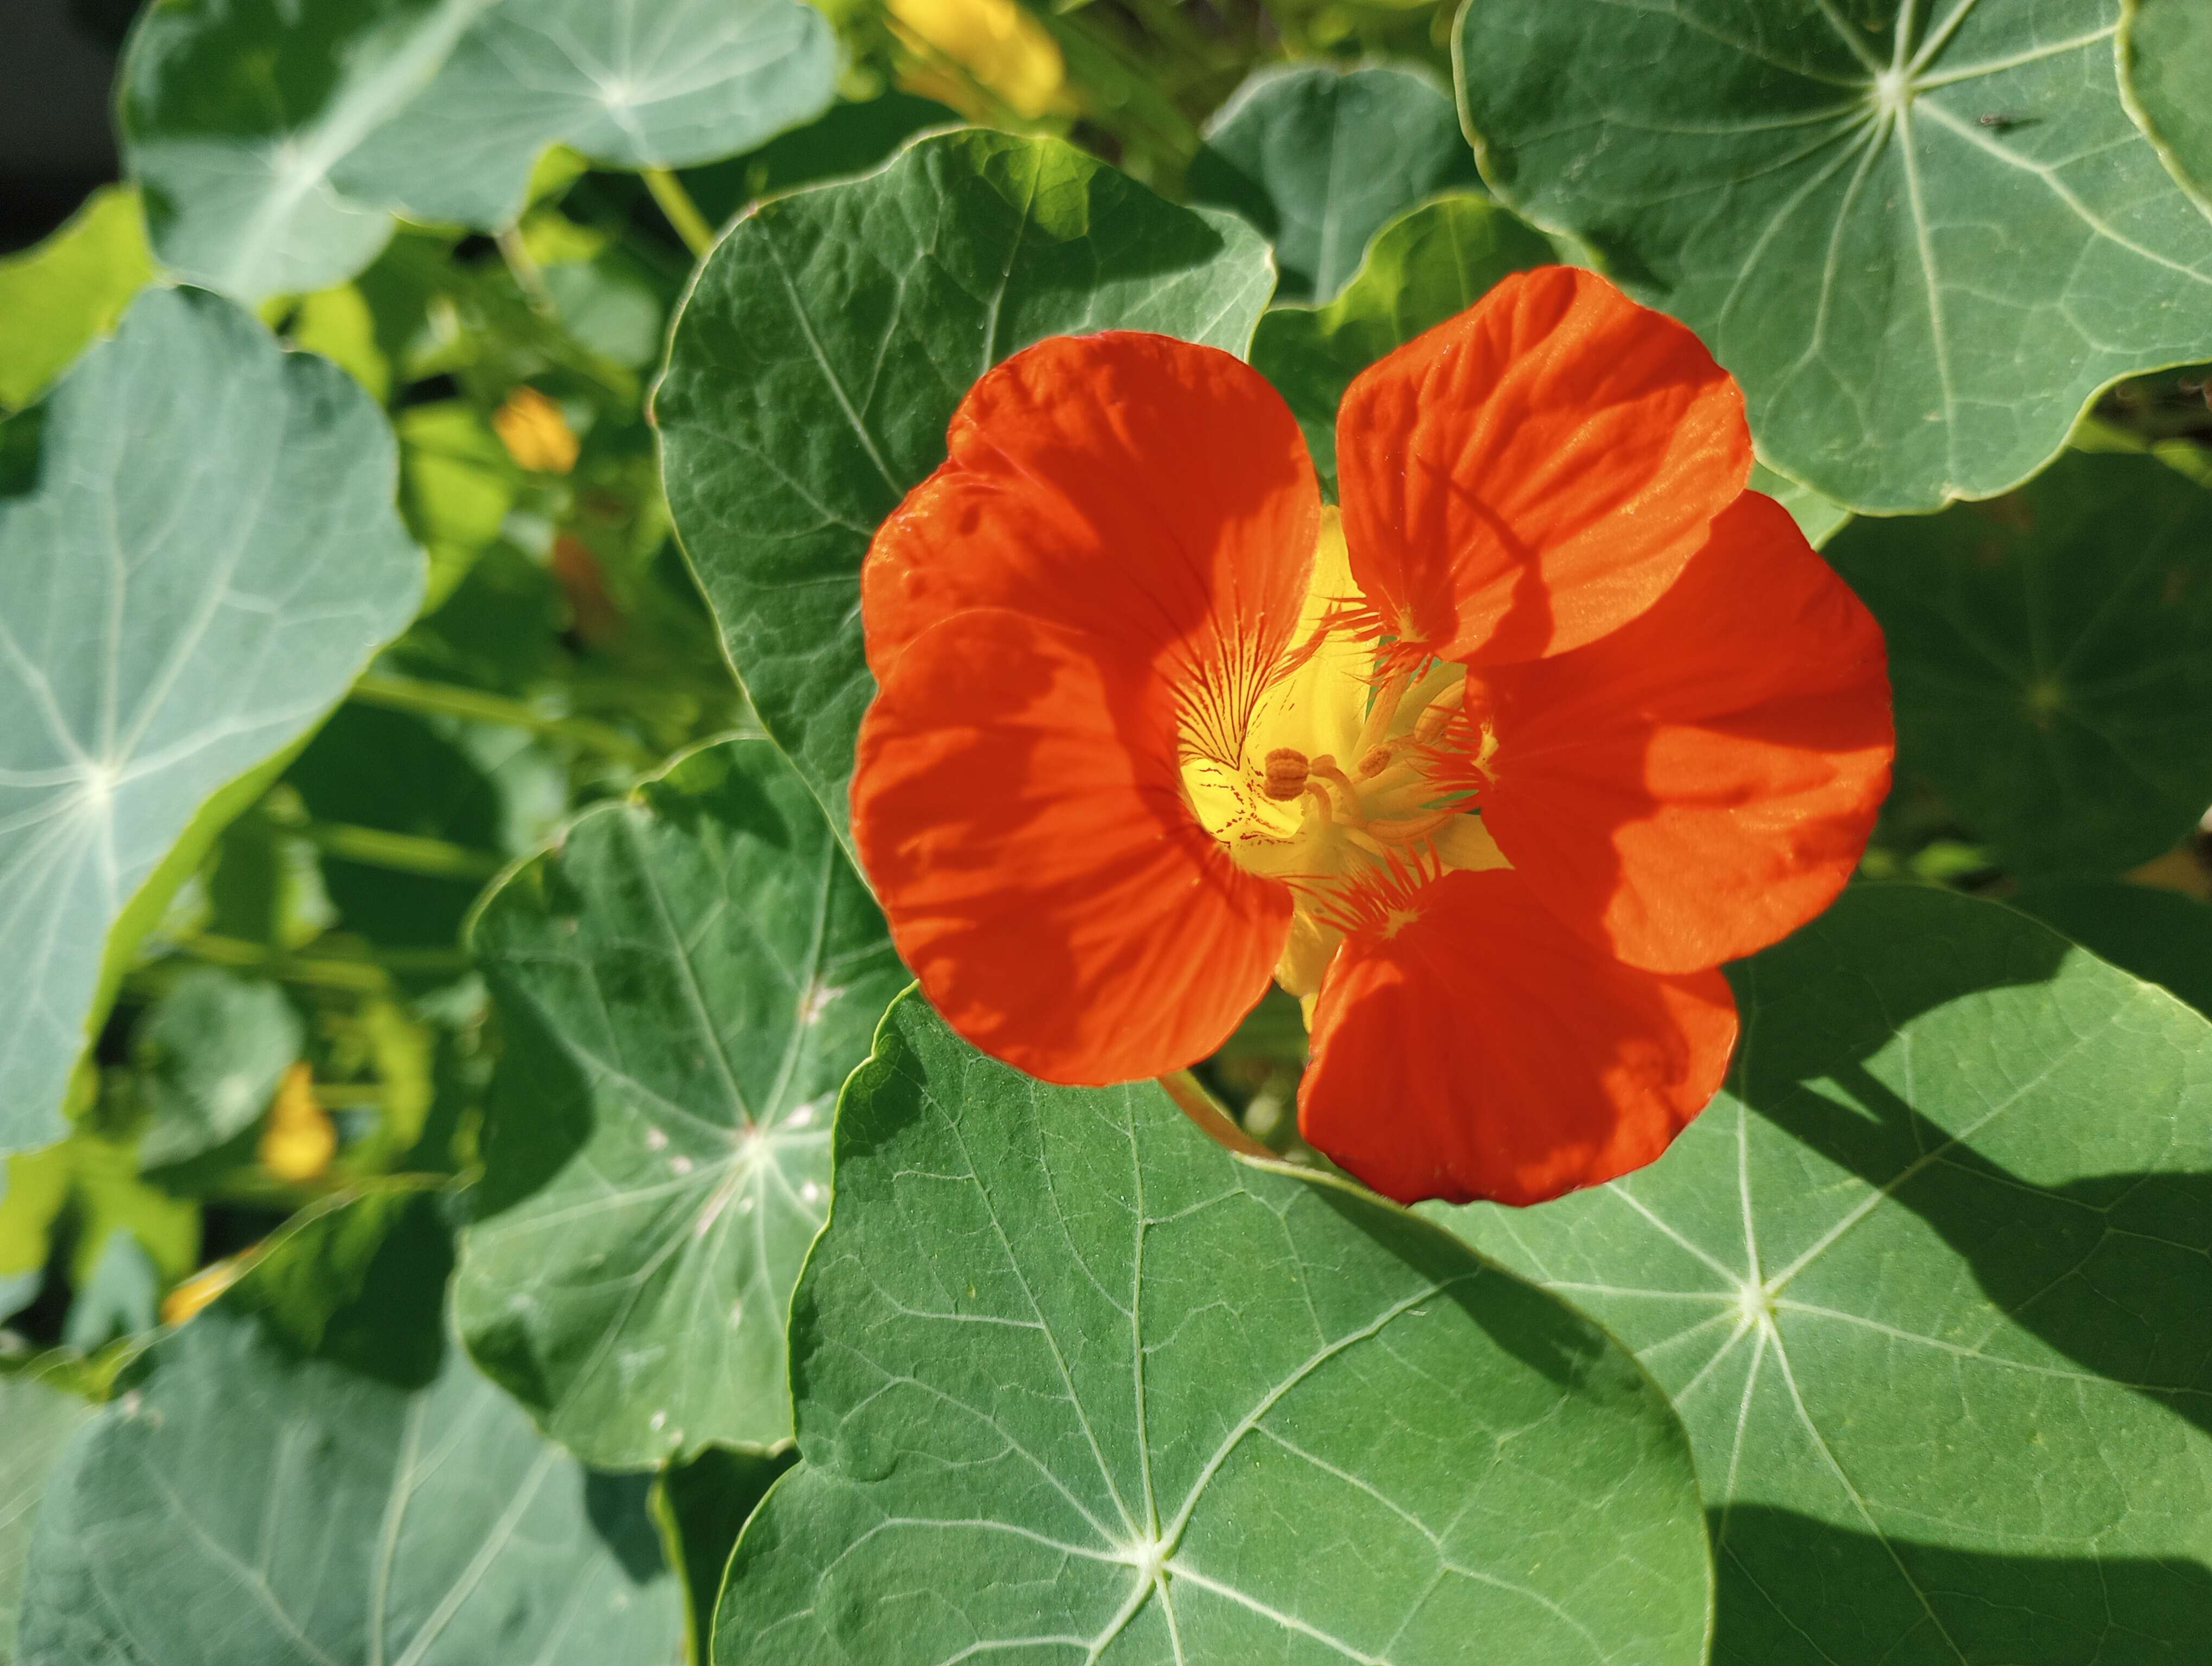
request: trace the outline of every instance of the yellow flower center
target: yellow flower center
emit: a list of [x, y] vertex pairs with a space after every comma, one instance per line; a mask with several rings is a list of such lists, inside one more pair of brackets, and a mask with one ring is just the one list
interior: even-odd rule
[[1362, 928], [1393, 937], [1419, 917], [1418, 890], [1449, 871], [1506, 866], [1482, 822], [1468, 785], [1494, 746], [1491, 735], [1469, 726], [1462, 712], [1465, 670], [1454, 663], [1395, 669], [1369, 635], [1340, 622], [1356, 598], [1337, 510], [1326, 510], [1310, 586], [1290, 653], [1243, 702], [1212, 695], [1183, 722], [1182, 782], [1194, 814], [1242, 868], [1287, 884], [1296, 897], [1292, 938], [1276, 976], [1291, 993], [1310, 999], [1344, 934]]

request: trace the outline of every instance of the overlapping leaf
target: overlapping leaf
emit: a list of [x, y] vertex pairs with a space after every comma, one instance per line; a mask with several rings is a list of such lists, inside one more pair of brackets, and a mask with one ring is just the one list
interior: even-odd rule
[[508, 1024], [508, 1063], [488, 1137], [483, 1214], [465, 1237], [456, 1311], [477, 1357], [570, 1449], [600, 1464], [641, 1467], [714, 1441], [771, 1445], [791, 1434], [784, 1330], [791, 1290], [829, 1204], [830, 1110], [888, 1002], [905, 981], [878, 911], [804, 785], [769, 742], [752, 739], [721, 743], [690, 755], [623, 803], [592, 809], [490, 897], [471, 939]]
[[84, 1400], [30, 1376], [0, 1376], [0, 1666], [12, 1666], [16, 1660], [17, 1613], [33, 1519], [52, 1472], [70, 1436], [92, 1415], [93, 1408]]
[[2212, 1614], [2212, 1027], [2164, 992], [2118, 972], [2010, 909], [1928, 888], [1851, 891], [1825, 918], [1736, 970], [1745, 1037], [1730, 1087], [1657, 1164], [1611, 1186], [1518, 1213], [1486, 1206], [1446, 1213], [1467, 1238], [1577, 1303], [1627, 1341], [1668, 1389], [1689, 1429], [1716, 1538], [1721, 1590], [1716, 1660], [1762, 1666], [1881, 1660], [1893, 1666], [2071, 1666], [2096, 1659], [2175, 1666], [2200, 1658]]
[[1687, 1456], [1654, 1387], [1601, 1332], [1392, 1207], [1334, 1181], [1240, 1161], [1192, 1127], [1156, 1085], [1098, 1090], [1048, 1088], [972, 1051], [911, 995], [896, 1005], [838, 1111], [836, 1206], [793, 1304], [800, 1466], [778, 1482], [740, 1539], [714, 1636], [719, 1666], [909, 1665], [988, 1657], [1112, 1663], [1353, 1661], [1460, 1666], [1470, 1655], [1563, 1665], [1702, 1661], [1710, 1587]]
[[136, 1037], [151, 1117], [139, 1140], [139, 1161], [149, 1169], [185, 1161], [222, 1145], [259, 1121], [286, 1070], [301, 1056], [305, 1033], [300, 1019], [277, 986], [208, 967], [190, 970], [149, 1010]]
[[594, 1476], [532, 1431], [520, 1409], [478, 1375], [445, 1334], [442, 1295], [451, 1254], [436, 1199], [419, 1194], [376, 1196], [311, 1221], [226, 1294], [128, 1368], [116, 1398], [73, 1441], [46, 1484], [23, 1587], [21, 1654], [46, 1666], [297, 1666], [300, 1662], [468, 1666], [503, 1660], [567, 1666], [673, 1660], [682, 1632], [681, 1599], [644, 1511], [643, 1486]]
[[2163, 853], [2187, 833], [2212, 799], [2212, 734], [2200, 715], [2212, 704], [2212, 493], [2148, 456], [2072, 453], [2002, 502], [1959, 506], [1937, 517], [1858, 521], [1829, 546], [1829, 556], [1881, 622], [1888, 641], [1899, 726], [1900, 774], [1925, 779], [1968, 827], [2017, 873], [2115, 874]]
[[2152, 142], [2172, 175], [2208, 214], [2212, 214], [2212, 101], [2204, 90], [2212, 78], [2212, 11], [2197, 0], [2122, 0], [2118, 54], [2122, 86], [2130, 112]]
[[153, 274], [136, 195], [122, 187], [104, 187], [93, 194], [70, 221], [35, 248], [0, 260], [0, 314], [8, 323], [0, 347], [0, 410], [27, 404], [97, 335], [112, 329], [135, 294]]
[[2121, 106], [2112, 58], [2120, 0], [2053, 0], [2037, 4], [1903, 0], [1572, 0], [1560, 5], [1474, 0], [1462, 13], [1457, 45], [1461, 107], [1492, 186], [1539, 223], [1583, 237], [1619, 277], [1692, 325], [1744, 386], [1760, 453], [1784, 472], [1854, 508], [1917, 512], [2010, 489], [2057, 452], [2088, 398], [2116, 377], [2212, 356], [2212, 227], [2170, 180]]
[[2007, 899], [2010, 905], [2037, 918], [2104, 959], [2146, 981], [2160, 985], [2207, 1017], [2212, 1017], [2212, 906], [2171, 890], [2123, 882], [2074, 879], [2028, 885]]
[[118, 94], [125, 152], [143, 193], [155, 252], [173, 271], [244, 300], [323, 289], [365, 268], [392, 234], [392, 213], [497, 229], [520, 213], [533, 162], [556, 141], [613, 167], [676, 165], [733, 155], [820, 111], [831, 100], [837, 64], [826, 19], [796, 0], [176, 0], [147, 9], [133, 36]]
[[669, 367], [655, 396], [669, 498], [677, 525], [757, 711], [844, 834], [854, 735], [872, 690], [856, 606], [860, 563], [877, 526], [945, 456], [946, 423], [978, 374], [1010, 353], [1049, 334], [1116, 327], [1147, 329], [1242, 351], [1273, 283], [1265, 246], [1240, 221], [1176, 207], [1063, 143], [972, 131], [920, 140], [875, 175], [772, 200], [738, 223], [706, 262], [674, 329]]
[[58, 1138], [64, 1089], [118, 963], [212, 833], [256, 786], [253, 777], [329, 708], [373, 651], [410, 618], [422, 585], [422, 558], [406, 538], [393, 504], [396, 463], [391, 432], [360, 388], [325, 360], [283, 353], [252, 318], [202, 292], [148, 290], [113, 337], [87, 353], [42, 405], [8, 420], [6, 441], [21, 470], [0, 514], [0, 921], [11, 950], [0, 967], [0, 1149]]
[[1376, 64], [1345, 70], [1312, 64], [1271, 67], [1255, 73], [1208, 122], [1205, 143], [1189, 165], [1191, 199], [1233, 210], [1256, 225], [1270, 239], [1281, 271], [1279, 298], [1294, 302], [1335, 298], [1359, 268], [1370, 238], [1391, 219], [1437, 191], [1480, 185], [1474, 163], [1447, 93], [1424, 73], [1407, 66]]

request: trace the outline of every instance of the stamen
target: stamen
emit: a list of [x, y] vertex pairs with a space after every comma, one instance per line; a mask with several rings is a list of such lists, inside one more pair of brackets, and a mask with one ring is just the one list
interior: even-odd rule
[[1363, 769], [1367, 757], [1386, 737], [1412, 679], [1409, 673], [1402, 672], [1389, 678], [1378, 688], [1364, 723], [1353, 755], [1361, 760]]
[[1316, 800], [1321, 825], [1325, 828], [1332, 824], [1334, 818], [1334, 808], [1331, 795], [1327, 787], [1320, 781], [1308, 781], [1303, 789]]
[[1408, 843], [1425, 837], [1444, 826], [1455, 817], [1463, 812], [1462, 807], [1457, 806], [1420, 816], [1372, 820], [1365, 824], [1365, 830], [1375, 838], [1395, 843]]
[[1272, 800], [1285, 801], [1297, 798], [1307, 790], [1310, 764], [1305, 754], [1294, 748], [1282, 747], [1271, 750], [1266, 756], [1263, 792]]
[[1365, 818], [1360, 795], [1352, 782], [1335, 763], [1332, 755], [1325, 754], [1312, 760], [1310, 766], [1312, 775], [1327, 781], [1344, 794], [1344, 819], [1353, 826], [1362, 825]]

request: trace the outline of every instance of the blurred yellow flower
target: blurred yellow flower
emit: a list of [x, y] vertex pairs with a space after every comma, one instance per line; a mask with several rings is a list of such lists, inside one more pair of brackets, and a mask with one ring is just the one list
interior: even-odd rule
[[[948, 60], [1025, 119], [1035, 119], [1050, 112], [1067, 109], [1065, 64], [1059, 46], [1043, 26], [1016, 0], [888, 0], [893, 25], [907, 46], [925, 57]], [[902, 77], [912, 89], [958, 106], [974, 102], [957, 77], [934, 64], [923, 64]]]
[[524, 384], [515, 388], [491, 419], [493, 427], [507, 452], [518, 466], [530, 472], [566, 474], [576, 465], [580, 444], [557, 404], [536, 388]]
[[295, 1061], [287, 1071], [271, 1102], [258, 1152], [262, 1166], [274, 1177], [295, 1183], [312, 1180], [325, 1171], [337, 1151], [337, 1135], [334, 1125], [314, 1092], [311, 1067], [306, 1061]]

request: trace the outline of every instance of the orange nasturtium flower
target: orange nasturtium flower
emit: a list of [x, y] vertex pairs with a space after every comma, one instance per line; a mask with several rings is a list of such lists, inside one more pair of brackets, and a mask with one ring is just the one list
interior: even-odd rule
[[902, 955], [940, 1013], [975, 1045], [1048, 1080], [1097, 1085], [1167, 1073], [1215, 1049], [1274, 977], [1307, 1004], [1312, 1058], [1299, 1090], [1300, 1128], [1315, 1146], [1389, 1196], [1530, 1202], [1611, 1178], [1655, 1158], [1721, 1085], [1738, 1021], [1719, 964], [1769, 944], [1820, 912], [1852, 873], [1887, 784], [1893, 733], [1880, 629], [1771, 499], [1744, 489], [1752, 455], [1739, 390], [1688, 331], [1581, 270], [1526, 272], [1361, 374], [1338, 416], [1341, 510], [1324, 506], [1296, 420], [1263, 379], [1227, 353], [1135, 331], [1044, 340], [985, 374], [951, 420], [948, 458], [878, 532], [861, 576], [866, 653], [881, 689], [860, 731], [854, 831]]

